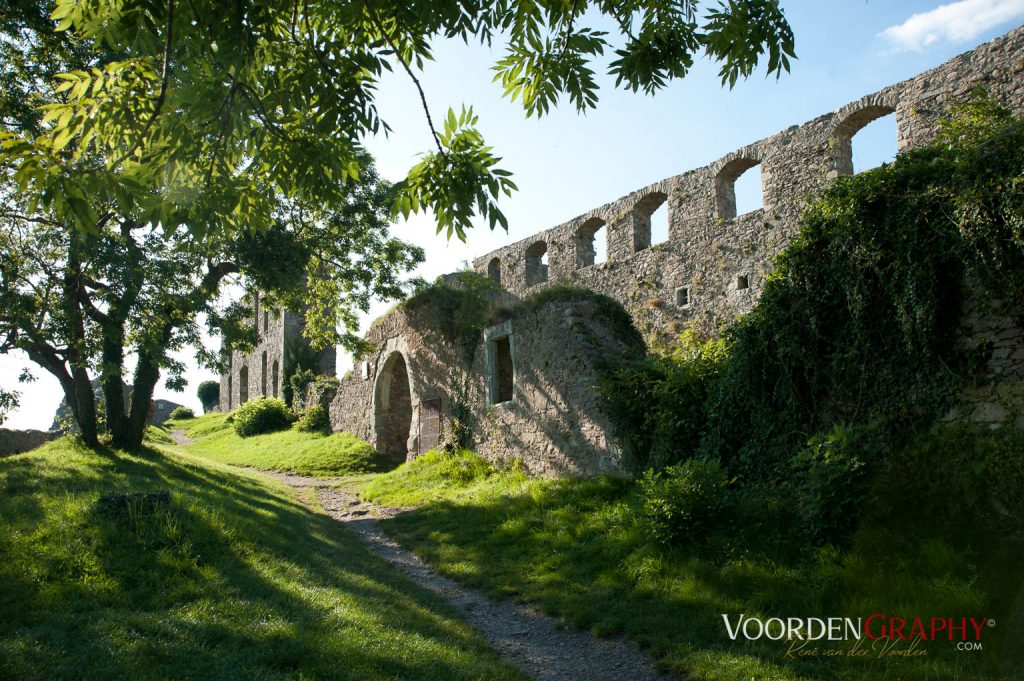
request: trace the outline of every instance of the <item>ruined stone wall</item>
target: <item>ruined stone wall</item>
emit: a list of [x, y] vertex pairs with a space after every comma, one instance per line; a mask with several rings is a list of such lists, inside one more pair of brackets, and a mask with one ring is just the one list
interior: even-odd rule
[[[404, 461], [446, 442], [460, 403], [466, 407], [465, 418], [473, 435], [471, 448], [496, 465], [519, 460], [528, 473], [591, 475], [625, 468], [594, 389], [597, 361], [625, 353], [625, 347], [595, 314], [595, 305], [590, 301], [551, 302], [534, 309], [527, 309], [486, 330], [470, 357], [462, 355], [432, 329], [428, 311], [399, 308], [378, 321], [367, 335], [376, 351], [356, 362], [352, 371], [343, 378], [330, 408], [332, 428], [357, 434], [380, 450]], [[494, 341], [509, 338], [513, 392], [511, 400], [499, 402], [494, 391], [496, 364], [492, 354]], [[404, 363], [410, 403], [396, 405], [382, 392], [397, 362]], [[394, 452], [389, 445], [396, 422], [402, 430], [405, 452]], [[408, 419], [393, 417], [395, 409], [404, 409]], [[435, 417], [440, 433], [434, 427], [430, 417]]]
[[29, 430], [16, 430], [0, 428], [0, 457], [27, 452], [36, 449], [50, 440], [61, 436], [61, 433], [51, 431]]
[[[528, 473], [546, 475], [593, 475], [612, 472], [624, 472], [628, 467], [613, 436], [612, 425], [600, 405], [596, 387], [599, 362], [623, 357], [630, 349], [599, 316], [595, 303], [588, 301], [548, 302], [536, 309], [529, 309], [501, 324], [485, 330], [482, 352], [478, 352], [472, 370], [480, 396], [473, 404], [474, 450], [492, 463], [507, 463], [518, 460]], [[495, 342], [504, 336], [510, 339], [513, 380], [512, 399], [502, 402], [497, 401]]]
[[[890, 86], [832, 112], [744, 147], [707, 166], [658, 182], [473, 261], [478, 273], [498, 280], [516, 300], [559, 282], [603, 293], [621, 303], [648, 338], [670, 339], [687, 324], [712, 334], [723, 323], [753, 308], [776, 256], [797, 234], [803, 209], [837, 177], [853, 173], [851, 139], [863, 126], [881, 116], [895, 113], [900, 151], [933, 140], [939, 121], [952, 104], [965, 100], [978, 85], [1016, 111], [1024, 112], [1024, 27], [909, 80]], [[519, 460], [530, 473], [589, 475], [626, 468], [594, 390], [596, 364], [605, 356], [629, 351], [594, 314], [592, 303], [563, 301], [521, 308], [516, 315], [487, 330], [471, 361], [459, 356], [439, 338], [429, 319], [403, 305], [376, 322], [366, 336], [375, 348], [344, 377], [329, 408], [333, 429], [352, 432], [395, 456], [411, 458], [446, 439], [430, 426], [439, 419], [443, 431], [459, 404], [466, 405], [476, 451], [495, 464]], [[990, 343], [988, 383], [971, 388], [977, 392], [949, 417], [994, 424], [1005, 400], [1024, 399], [1024, 370], [1020, 313], [974, 301], [965, 320], [972, 343]], [[737, 216], [733, 182], [753, 165], [760, 165], [764, 207]], [[668, 241], [651, 245], [651, 215], [667, 203]], [[608, 261], [595, 265], [594, 233], [606, 229]], [[512, 395], [505, 395], [499, 367], [512, 365]], [[408, 384], [394, 388], [391, 379], [397, 375]]]
[[[686, 323], [711, 333], [723, 322], [750, 310], [758, 297], [775, 256], [795, 237], [803, 209], [836, 177], [852, 173], [851, 139], [864, 125], [881, 116], [895, 112], [900, 150], [933, 140], [940, 119], [952, 104], [965, 100], [978, 85], [1018, 112], [1024, 109], [1024, 28], [1020, 28], [916, 77], [891, 86], [832, 112], [748, 145], [704, 167], [653, 184], [473, 261], [477, 272], [495, 277], [511, 292], [521, 297], [552, 283], [571, 283], [607, 294], [622, 303], [649, 337], [671, 337]], [[760, 164], [764, 208], [736, 217], [733, 183], [743, 171]], [[650, 246], [650, 214], [667, 201], [670, 237], [663, 243]], [[606, 229], [608, 261], [594, 266], [590, 234], [602, 225]], [[548, 263], [542, 267], [539, 255], [547, 252]]]
[[[262, 306], [260, 295], [254, 294], [252, 325], [256, 325], [260, 334], [260, 342], [251, 353], [231, 352], [229, 364], [220, 378], [220, 411], [226, 413], [236, 408], [243, 402], [259, 396], [274, 397], [283, 397], [285, 384], [295, 361], [297, 349], [307, 347], [307, 343], [303, 336], [304, 320], [302, 315], [289, 310], [279, 311]], [[331, 348], [320, 353], [317, 358], [317, 373], [333, 377], [336, 371], [336, 351]]]

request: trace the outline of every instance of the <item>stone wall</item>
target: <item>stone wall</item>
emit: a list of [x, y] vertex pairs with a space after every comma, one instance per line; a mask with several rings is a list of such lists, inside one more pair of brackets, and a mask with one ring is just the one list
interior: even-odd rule
[[[308, 352], [308, 343], [303, 337], [304, 319], [301, 314], [288, 310], [280, 311], [261, 306], [261, 295], [257, 291], [253, 295], [253, 315], [251, 323], [257, 326], [260, 334], [260, 343], [249, 354], [236, 351], [230, 353], [228, 364], [220, 378], [220, 396], [219, 411], [226, 413], [231, 411], [247, 400], [260, 396], [271, 397], [283, 397], [287, 380], [303, 352]], [[316, 374], [332, 376], [336, 373], [336, 352], [333, 347], [316, 354]]]
[[27, 452], [37, 448], [54, 438], [60, 437], [60, 433], [50, 431], [28, 430], [15, 430], [0, 428], [0, 457]]
[[[556, 301], [523, 310], [486, 330], [470, 357], [462, 356], [433, 330], [429, 309], [410, 310], [402, 306], [374, 324], [367, 336], [377, 349], [357, 362], [352, 371], [343, 378], [330, 408], [332, 428], [354, 433], [399, 460], [410, 459], [449, 440], [452, 418], [459, 415], [460, 404], [472, 435], [471, 448], [495, 464], [518, 460], [531, 474], [592, 474], [624, 470], [624, 462], [611, 434], [609, 423], [598, 405], [595, 365], [602, 359], [612, 359], [626, 352], [628, 347], [611, 332], [589, 301]], [[498, 365], [511, 370], [511, 399], [500, 401], [497, 386]], [[507, 338], [510, 363], [503, 364], [493, 355], [497, 343]]]
[[[777, 254], [795, 237], [804, 208], [838, 176], [852, 174], [852, 138], [863, 126], [881, 116], [895, 114], [899, 150], [933, 140], [941, 116], [980, 85], [1019, 113], [1024, 109], [1024, 27], [912, 79], [893, 85], [832, 112], [744, 147], [707, 166], [658, 182], [473, 261], [476, 271], [499, 281], [515, 301], [560, 282], [600, 292], [619, 302], [649, 339], [670, 339], [687, 324], [707, 333], [754, 306]], [[374, 324], [366, 336], [376, 350], [360, 360], [342, 380], [329, 408], [333, 429], [352, 432], [398, 459], [414, 457], [448, 438], [454, 416], [468, 421], [476, 451], [495, 464], [518, 460], [532, 474], [589, 474], [626, 469], [595, 391], [596, 367], [603, 358], [630, 352], [587, 300], [562, 300], [527, 307], [486, 330], [471, 359], [461, 356], [440, 338], [428, 310], [400, 306]], [[1001, 406], [1024, 397], [1024, 334], [1015, 311], [972, 301], [966, 320], [970, 342], [987, 350], [988, 378], [951, 418], [998, 424]], [[734, 181], [753, 166], [760, 166], [764, 207], [736, 216]], [[668, 210], [668, 241], [652, 245], [651, 216], [664, 204]], [[602, 227], [607, 235], [607, 262], [595, 264], [594, 237]]]
[[[895, 113], [899, 150], [928, 142], [935, 136], [938, 121], [953, 103], [965, 100], [978, 85], [1018, 112], [1024, 109], [1024, 28], [1020, 28], [920, 75], [864, 97], [833, 112], [748, 145], [704, 167], [657, 182], [534, 235], [476, 259], [473, 267], [480, 273], [498, 278], [509, 291], [521, 297], [552, 283], [574, 283], [610, 295], [625, 306], [648, 337], [671, 337], [686, 323], [711, 333], [723, 322], [749, 310], [758, 297], [775, 256], [797, 234], [802, 211], [835, 177], [852, 174], [851, 139], [863, 126], [881, 116]], [[736, 217], [733, 184], [741, 173], [755, 165], [760, 165], [764, 208]], [[650, 215], [667, 201], [669, 237], [665, 243], [650, 245]], [[608, 262], [593, 265], [591, 234], [603, 225], [606, 229]], [[546, 279], [537, 254], [547, 252]]]
[[[528, 309], [503, 323], [485, 330], [483, 351], [477, 353], [472, 373], [477, 382], [473, 411], [474, 449], [489, 461], [506, 464], [517, 459], [529, 473], [548, 475], [593, 475], [610, 472], [621, 472], [628, 467], [613, 436], [611, 424], [600, 405], [596, 384], [600, 361], [622, 358], [632, 349], [611, 330], [593, 302], [582, 300], [550, 303], [534, 309]], [[513, 380], [511, 399], [499, 403], [497, 341], [509, 338]]]

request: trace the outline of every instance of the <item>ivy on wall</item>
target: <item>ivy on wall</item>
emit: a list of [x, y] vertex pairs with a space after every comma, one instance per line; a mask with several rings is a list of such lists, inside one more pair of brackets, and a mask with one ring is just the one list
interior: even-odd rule
[[986, 347], [966, 348], [959, 322], [968, 294], [1020, 307], [1024, 299], [1024, 123], [980, 93], [946, 120], [935, 143], [900, 155], [893, 164], [839, 180], [806, 212], [798, 238], [781, 254], [755, 308], [724, 331], [719, 342], [704, 342], [690, 334], [675, 348], [612, 369], [604, 379], [601, 389], [622, 441], [641, 468], [662, 467], [694, 458], [718, 460], [741, 484], [745, 480], [794, 486], [824, 498], [845, 486], [852, 495], [862, 488], [853, 482], [871, 471], [912, 434], [927, 428], [950, 407], [959, 391], [987, 360]]

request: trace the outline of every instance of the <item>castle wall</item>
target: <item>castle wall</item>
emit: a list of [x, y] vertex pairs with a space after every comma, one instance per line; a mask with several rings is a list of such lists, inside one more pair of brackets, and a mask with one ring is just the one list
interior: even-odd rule
[[[288, 310], [278, 311], [262, 306], [260, 294], [254, 294], [252, 324], [256, 325], [260, 334], [260, 343], [249, 353], [231, 352], [229, 364], [220, 378], [220, 411], [225, 413], [231, 411], [247, 400], [262, 396], [283, 398], [285, 384], [295, 362], [295, 350], [308, 346], [302, 335], [304, 320], [302, 315]], [[317, 358], [317, 373], [332, 376], [336, 373], [336, 351], [331, 348], [320, 353]]]
[[[595, 363], [626, 353], [626, 348], [594, 315], [594, 303], [582, 302], [553, 302], [522, 312], [485, 331], [471, 358], [461, 355], [432, 330], [429, 316], [402, 306], [379, 321], [366, 336], [377, 348], [371, 355], [361, 358], [342, 380], [330, 408], [332, 428], [357, 434], [380, 451], [388, 451], [394, 423], [403, 429], [405, 452], [389, 452], [399, 460], [410, 459], [450, 440], [453, 417], [466, 419], [473, 435], [471, 447], [482, 456], [497, 464], [518, 460], [529, 473], [591, 475], [625, 468], [593, 387], [596, 380]], [[408, 411], [408, 420], [391, 418], [383, 387], [398, 356], [405, 365], [411, 400], [400, 407]], [[493, 356], [497, 341], [508, 340], [511, 398], [500, 402], [497, 387], [498, 359]], [[466, 413], [459, 416], [459, 404], [466, 406]]]
[[[555, 283], [586, 287], [619, 301], [648, 338], [671, 339], [686, 323], [710, 334], [731, 319], [753, 308], [776, 256], [797, 235], [801, 213], [835, 178], [853, 173], [852, 138], [865, 125], [883, 115], [896, 114], [898, 150], [932, 141], [944, 114], [979, 86], [1019, 113], [1024, 110], [1024, 26], [918, 76], [883, 89], [829, 113], [746, 146], [706, 166], [657, 182], [473, 261], [478, 273], [498, 279], [514, 301]], [[366, 336], [375, 349], [342, 378], [329, 406], [332, 428], [356, 434], [397, 459], [410, 459], [450, 439], [454, 418], [469, 422], [473, 448], [493, 463], [520, 462], [531, 474], [591, 474], [626, 469], [594, 390], [598, 362], [630, 350], [596, 317], [592, 302], [552, 301], [536, 307], [521, 307], [518, 313], [486, 331], [471, 357], [462, 356], [441, 338], [427, 311], [403, 305], [376, 322]], [[949, 416], [995, 425], [1007, 399], [1024, 400], [1024, 355], [1019, 312], [973, 303], [965, 320], [970, 344], [991, 343], [988, 385], [973, 386], [960, 409]], [[238, 406], [240, 367], [247, 367], [249, 397], [259, 393], [262, 352], [283, 359], [290, 345], [301, 342], [301, 317], [284, 315], [253, 354], [232, 356], [230, 393], [222, 390], [222, 411]], [[760, 167], [764, 207], [736, 216], [734, 180], [756, 164]], [[651, 215], [667, 204], [668, 241], [651, 245]], [[602, 227], [606, 230], [608, 262], [594, 264], [593, 236]], [[323, 359], [333, 370], [333, 355]]]
[[[750, 310], [760, 294], [773, 260], [798, 232], [800, 216], [808, 203], [819, 195], [835, 177], [852, 174], [851, 139], [864, 125], [879, 117], [895, 112], [898, 150], [924, 144], [935, 137], [939, 121], [953, 103], [964, 101], [978, 85], [1018, 112], [1024, 109], [1024, 30], [1020, 28], [916, 77], [888, 87], [832, 112], [748, 145], [704, 167], [657, 182], [560, 224], [476, 259], [473, 266], [480, 274], [500, 277], [501, 285], [520, 297], [557, 282], [579, 285], [604, 293], [624, 304], [646, 336], [670, 338], [686, 323], [711, 333], [723, 322]], [[742, 172], [760, 164], [764, 208], [736, 217], [733, 183]], [[650, 247], [650, 214], [667, 201], [670, 238], [665, 242]], [[603, 222], [607, 235], [608, 262], [594, 265], [588, 235]], [[547, 267], [541, 266], [535, 254], [547, 251]]]

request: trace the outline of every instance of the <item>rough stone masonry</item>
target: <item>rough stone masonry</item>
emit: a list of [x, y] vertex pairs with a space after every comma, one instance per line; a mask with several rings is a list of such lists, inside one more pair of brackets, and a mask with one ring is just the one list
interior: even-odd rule
[[[657, 182], [475, 260], [474, 270], [499, 282], [513, 299], [521, 299], [556, 283], [570, 284], [603, 293], [618, 301], [648, 338], [670, 338], [687, 324], [707, 332], [753, 308], [776, 256], [798, 232], [802, 210], [838, 176], [853, 174], [852, 147], [856, 132], [878, 117], [895, 114], [899, 151], [931, 141], [944, 114], [980, 86], [1017, 113], [1024, 110], [1024, 26], [908, 80], [889, 86], [829, 113], [738, 149], [709, 165]], [[519, 462], [529, 472], [544, 474], [592, 474], [626, 467], [594, 392], [595, 366], [602, 357], [631, 352], [589, 302], [552, 301], [486, 329], [469, 368], [433, 340], [431, 329], [402, 306], [377, 322], [366, 335], [376, 350], [360, 360], [329, 397], [332, 426], [365, 437], [381, 451], [403, 460], [437, 446], [456, 411], [473, 423], [474, 448], [491, 462]], [[998, 425], [1014, 413], [1008, 403], [1020, 399], [1024, 376], [1024, 334], [1015, 320], [1023, 316], [988, 300], [962, 320], [975, 341], [992, 341], [994, 349], [988, 368], [996, 379], [989, 388], [969, 391], [953, 417]], [[286, 356], [288, 343], [298, 342], [302, 318], [292, 314], [253, 354], [233, 356], [229, 371], [222, 378], [222, 409], [228, 410], [256, 394], [277, 394], [280, 377], [265, 362]], [[764, 207], [737, 216], [734, 186], [738, 176], [757, 167], [760, 171]], [[667, 203], [668, 240], [652, 245], [651, 215]], [[595, 238], [603, 231], [607, 239], [607, 262], [595, 263]], [[333, 353], [321, 362], [333, 372]], [[269, 328], [256, 309], [253, 322]]]

